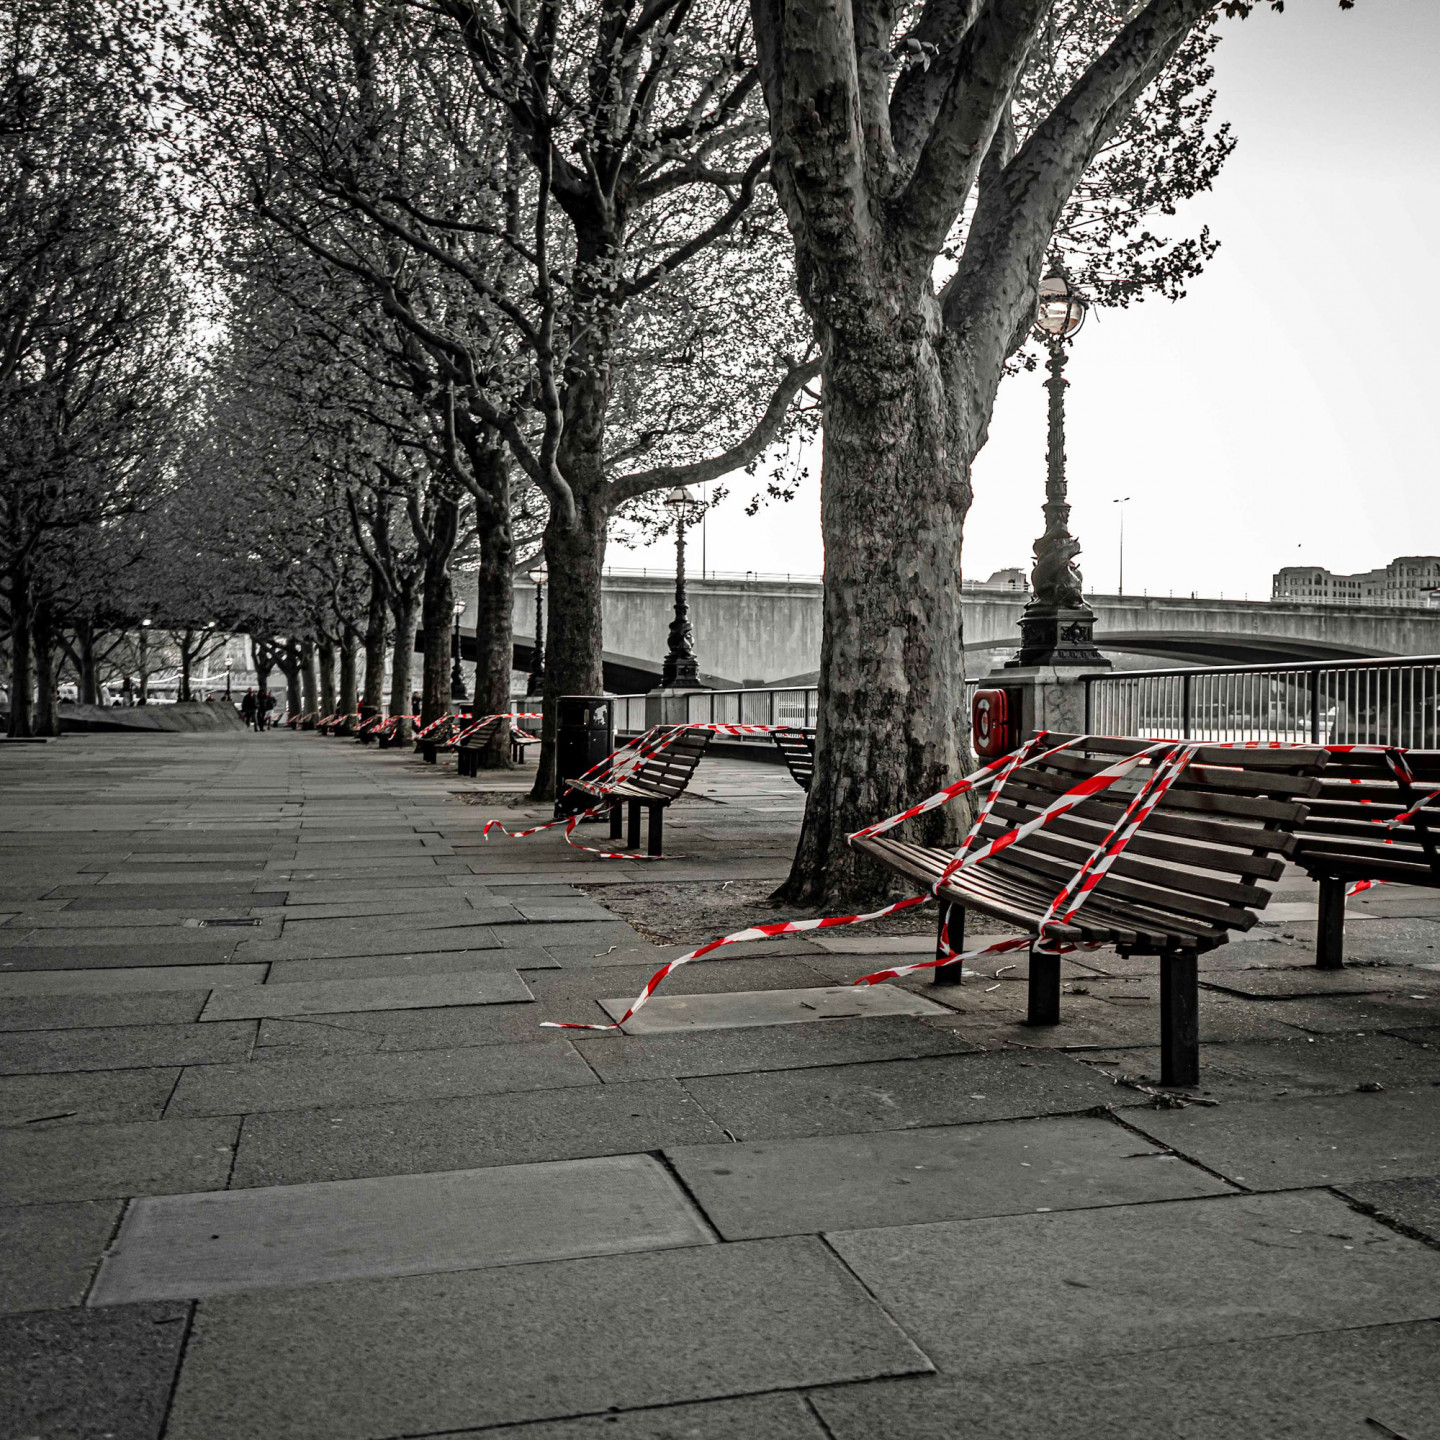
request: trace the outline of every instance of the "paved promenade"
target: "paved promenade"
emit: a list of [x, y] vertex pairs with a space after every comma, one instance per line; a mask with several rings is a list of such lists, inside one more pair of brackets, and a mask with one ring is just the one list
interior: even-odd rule
[[916, 982], [857, 991], [839, 984], [931, 941], [853, 931], [753, 946], [677, 972], [626, 1035], [544, 1030], [541, 1020], [605, 1021], [677, 947], [654, 945], [603, 905], [606, 888], [782, 878], [804, 798], [779, 767], [709, 758], [665, 825], [670, 858], [655, 864], [599, 860], [548, 836], [480, 839], [487, 811], [454, 792], [526, 786], [520, 775], [461, 781], [406, 754], [286, 732], [235, 736], [78, 736], [0, 751], [0, 1440], [375, 1440], [436, 1435], [544, 1440], [943, 1440], [959, 1437], [1440, 1440], [1440, 894], [1385, 887], [1352, 902], [1345, 973], [1312, 969], [1313, 886], [1288, 878], [1266, 927], [1202, 961], [1203, 1086], [1185, 1103], [1156, 1095], [1158, 1008], [1154, 964], [1099, 951], [1068, 967], [1061, 1028], [1024, 1027], [1024, 962], [947, 988]]

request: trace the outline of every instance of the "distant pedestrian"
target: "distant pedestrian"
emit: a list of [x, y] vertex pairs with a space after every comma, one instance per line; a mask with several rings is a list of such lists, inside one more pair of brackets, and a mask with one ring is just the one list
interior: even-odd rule
[[255, 725], [257, 713], [257, 698], [252, 687], [244, 695], [240, 703], [240, 714], [247, 728], [259, 728]]
[[263, 729], [269, 727], [272, 723], [269, 717], [276, 704], [275, 697], [267, 690], [261, 696], [257, 714], [258, 728]]

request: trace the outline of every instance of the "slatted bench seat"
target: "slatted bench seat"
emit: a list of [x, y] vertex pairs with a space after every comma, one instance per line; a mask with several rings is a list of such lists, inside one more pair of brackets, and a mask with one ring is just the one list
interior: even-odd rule
[[[1120, 953], [1160, 956], [1162, 1084], [1184, 1086], [1198, 1081], [1198, 955], [1226, 942], [1229, 930], [1249, 930], [1271, 895], [1265, 883], [1278, 880], [1328, 756], [1320, 746], [1256, 751], [1202, 746], [1068, 924], [1050, 932], [1062, 944], [1113, 944]], [[957, 873], [938, 891], [942, 935], [948, 926], [950, 953], [963, 951], [965, 910], [974, 909], [1034, 932], [1056, 896], [1116, 824], [1150, 770], [1145, 766], [992, 858]], [[1074, 748], [1018, 767], [1006, 780], [978, 837], [987, 842], [1034, 818], [1080, 780], [1155, 742], [1093, 736]], [[928, 892], [954, 857], [951, 849], [922, 846], [884, 835], [852, 837], [851, 846]], [[1059, 1023], [1060, 956], [1030, 952], [1028, 1018], [1034, 1026]], [[959, 965], [937, 968], [936, 981], [959, 981]], [[1050, 735], [1046, 746], [1074, 738]]]
[[479, 756], [491, 746], [499, 726], [508, 723], [508, 717], [501, 715], [488, 716], [477, 724], [470, 727], [456, 748], [458, 775], [475, 778], [479, 771]]
[[815, 750], [815, 729], [795, 727], [779, 729], [771, 732], [771, 737], [778, 749], [793, 779], [805, 792], [809, 792], [813, 778]]
[[[1298, 833], [1294, 861], [1319, 883], [1315, 965], [1326, 970], [1342, 968], [1346, 890], [1357, 881], [1384, 881], [1440, 889], [1440, 807], [1414, 808], [1430, 792], [1440, 787], [1440, 751], [1393, 750], [1394, 765], [1380, 749], [1349, 749], [1334, 749], [1317, 794]], [[1375, 822], [1390, 821], [1414, 809], [1413, 817], [1393, 826]]]
[[[621, 810], [628, 805], [627, 845], [633, 851], [638, 850], [641, 839], [641, 808], [648, 812], [648, 854], [654, 856], [662, 854], [664, 810], [684, 792], [712, 737], [712, 731], [678, 726], [665, 728], [681, 732], [619, 783], [611, 786], [604, 776], [594, 781], [571, 781], [569, 786], [583, 794], [608, 801], [610, 814], [610, 835], [613, 840], [621, 836]], [[657, 741], [664, 731], [650, 732]]]
[[513, 763], [520, 764], [525, 762], [525, 751], [528, 746], [542, 743], [542, 736], [531, 734], [512, 724], [510, 731], [510, 756]]
[[422, 739], [417, 738], [414, 747], [426, 763], [436, 764], [438, 754], [451, 752], [456, 749], [456, 738], [471, 720], [469, 715], [452, 714], [441, 719], [433, 730]]

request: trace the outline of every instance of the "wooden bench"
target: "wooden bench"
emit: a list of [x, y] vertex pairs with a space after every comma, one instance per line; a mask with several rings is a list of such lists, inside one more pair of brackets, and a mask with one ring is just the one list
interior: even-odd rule
[[471, 717], [452, 713], [439, 719], [425, 737], [416, 739], [414, 747], [426, 763], [435, 764], [439, 753], [448, 753], [456, 749], [456, 737], [465, 727]]
[[[1319, 885], [1315, 965], [1324, 969], [1342, 969], [1346, 891], [1356, 881], [1385, 881], [1440, 889], [1440, 807], [1414, 809], [1428, 792], [1440, 787], [1440, 751], [1396, 750], [1394, 767], [1380, 750], [1333, 750], [1318, 792], [1298, 833], [1294, 859]], [[1414, 810], [1413, 817], [1392, 827], [1382, 823]]]
[[[648, 732], [646, 739], [653, 744], [668, 731], [681, 731], [622, 781], [612, 784], [605, 776], [593, 781], [569, 781], [570, 788], [609, 803], [611, 839], [621, 838], [621, 810], [628, 805], [627, 846], [635, 852], [641, 843], [641, 808], [648, 810], [648, 855], [657, 856], [662, 853], [664, 810], [684, 792], [711, 739], [712, 731], [672, 725]], [[623, 765], [626, 756], [621, 751], [611, 760]]]
[[815, 750], [815, 729], [796, 727], [780, 729], [771, 732], [771, 737], [780, 752], [793, 779], [805, 792], [809, 792], [813, 778]]
[[[1203, 745], [1090, 895], [1072, 922], [1050, 932], [1059, 943], [1114, 945], [1122, 956], [1153, 954], [1160, 956], [1162, 1084], [1191, 1086], [1198, 1081], [1198, 955], [1226, 942], [1230, 930], [1248, 930], [1271, 895], [1262, 883], [1279, 879], [1328, 757], [1321, 746], [1249, 751]], [[971, 908], [1034, 932], [1054, 899], [1119, 820], [1150, 769], [1145, 766], [994, 857], [955, 874], [938, 892], [942, 935], [948, 926], [950, 952], [963, 952], [964, 912]], [[1020, 767], [1008, 777], [979, 835], [984, 842], [1032, 819], [1080, 781], [1155, 742], [1093, 736], [1075, 748]], [[852, 839], [852, 847], [929, 892], [954, 856], [950, 849], [921, 846], [884, 835]], [[1059, 1023], [1060, 956], [1030, 951], [1028, 1020], [1033, 1026]], [[959, 981], [959, 965], [937, 968], [936, 981]], [[1073, 736], [1047, 736], [1047, 744], [1061, 744]]]
[[457, 771], [460, 776], [475, 777], [479, 771], [479, 756], [490, 747], [501, 725], [507, 723], [507, 716], [495, 715], [486, 718], [470, 728], [456, 747]]

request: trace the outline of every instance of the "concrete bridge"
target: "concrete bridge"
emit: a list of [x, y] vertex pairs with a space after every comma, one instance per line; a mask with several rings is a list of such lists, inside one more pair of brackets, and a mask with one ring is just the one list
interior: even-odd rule
[[[1440, 608], [1353, 606], [1199, 598], [1093, 595], [1087, 598], [1097, 613], [1096, 639], [1104, 651], [1184, 663], [1267, 663], [1440, 653]], [[721, 685], [766, 684], [812, 677], [819, 665], [821, 630], [821, 584], [814, 578], [713, 575], [687, 583], [697, 652], [708, 682]], [[603, 584], [607, 686], [619, 692], [651, 689], [658, 677], [673, 609], [673, 578], [654, 572], [646, 574], [608, 573]], [[1029, 597], [1023, 592], [967, 586], [963, 601], [965, 645], [972, 675], [988, 668], [988, 655], [1018, 646], [1018, 619]], [[534, 586], [527, 581], [515, 584], [516, 668], [528, 668], [534, 627]]]

